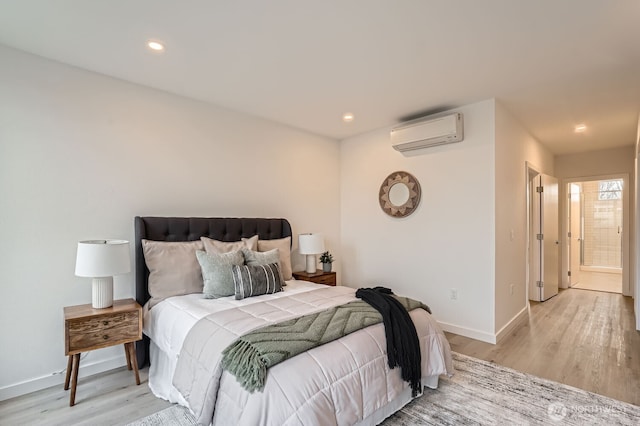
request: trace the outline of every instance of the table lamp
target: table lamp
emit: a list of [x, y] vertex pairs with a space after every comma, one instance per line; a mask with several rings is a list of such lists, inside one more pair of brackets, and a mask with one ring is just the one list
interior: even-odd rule
[[113, 275], [121, 274], [130, 272], [131, 267], [130, 263], [129, 242], [124, 240], [86, 240], [78, 243], [75, 273], [76, 276], [93, 278], [92, 283], [92, 307], [96, 309], [106, 308], [113, 305]]
[[324, 252], [325, 250], [323, 238], [321, 234], [299, 234], [299, 250], [300, 254], [306, 255], [306, 273], [315, 273], [317, 264], [316, 255]]

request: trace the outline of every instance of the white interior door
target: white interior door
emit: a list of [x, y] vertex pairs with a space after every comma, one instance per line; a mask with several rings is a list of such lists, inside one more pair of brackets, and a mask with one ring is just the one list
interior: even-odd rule
[[541, 290], [541, 300], [544, 301], [558, 294], [559, 280], [559, 231], [558, 198], [558, 180], [554, 177], [542, 174], [540, 176], [540, 184], [543, 192], [539, 192], [541, 201], [541, 222], [542, 236], [540, 241], [541, 249], [542, 283], [539, 287]]
[[569, 245], [569, 285], [570, 287], [579, 283], [580, 279], [580, 263], [581, 241], [581, 213], [580, 184], [571, 183], [569, 186], [569, 193], [570, 197], [569, 204], [569, 233], [568, 237]]
[[542, 222], [541, 213], [542, 209], [541, 204], [543, 199], [537, 191], [540, 186], [540, 176], [536, 175], [531, 181], [530, 188], [530, 230], [530, 247], [531, 253], [529, 271], [529, 299], [534, 301], [541, 302], [542, 300], [541, 290], [538, 284], [542, 281], [541, 274], [542, 270], [542, 249], [541, 242], [537, 237], [542, 234], [542, 230], [541, 226]]
[[536, 301], [544, 301], [557, 294], [559, 285], [559, 249], [558, 182], [554, 177], [540, 174], [531, 180], [531, 223], [530, 236], [532, 256], [529, 271], [529, 278], [530, 282], [529, 299]]

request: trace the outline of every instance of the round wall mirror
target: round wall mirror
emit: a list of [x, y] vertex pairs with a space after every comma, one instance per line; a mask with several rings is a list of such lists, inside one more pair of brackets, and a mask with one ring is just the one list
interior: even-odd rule
[[402, 206], [408, 201], [410, 196], [410, 192], [408, 186], [402, 183], [396, 183], [390, 188], [389, 193], [389, 200], [392, 205], [397, 206]]
[[414, 212], [420, 202], [421, 194], [420, 186], [416, 178], [407, 172], [399, 171], [391, 174], [384, 180], [380, 188], [379, 195], [380, 206], [384, 212], [393, 217], [405, 217]]

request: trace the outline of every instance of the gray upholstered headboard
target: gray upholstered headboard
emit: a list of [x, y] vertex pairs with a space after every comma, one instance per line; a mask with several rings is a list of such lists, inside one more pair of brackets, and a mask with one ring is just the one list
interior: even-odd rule
[[[176, 217], [135, 217], [134, 223], [135, 231], [136, 300], [143, 306], [150, 298], [147, 287], [149, 272], [146, 266], [142, 246], [142, 239], [158, 241], [194, 241], [203, 236], [221, 241], [232, 242], [258, 235], [260, 240], [277, 239], [292, 236], [291, 226], [286, 219], [276, 218], [208, 218], [196, 217], [192, 218]], [[137, 343], [136, 347], [138, 364], [141, 368], [149, 362], [148, 354], [149, 340], [145, 335], [143, 341]]]

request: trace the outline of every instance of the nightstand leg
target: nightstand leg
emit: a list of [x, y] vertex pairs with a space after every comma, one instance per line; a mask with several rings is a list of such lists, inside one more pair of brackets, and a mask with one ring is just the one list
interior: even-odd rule
[[80, 353], [73, 355], [72, 381], [71, 386], [70, 402], [69, 406], [74, 406], [75, 402], [75, 399], [77, 383], [78, 374], [80, 358]]
[[124, 345], [128, 345], [129, 357], [135, 374], [136, 384], [140, 385], [139, 371], [138, 370], [137, 360], [135, 352], [135, 346], [133, 342], [129, 342], [129, 343]]
[[68, 361], [66, 371], [66, 375], [64, 387], [64, 391], [69, 389], [69, 385], [72, 369], [72, 363], [73, 355], [69, 355], [68, 357]]
[[130, 344], [125, 342], [124, 347], [126, 357], [127, 365], [128, 370], [132, 370], [131, 357], [130, 351], [128, 345]]

